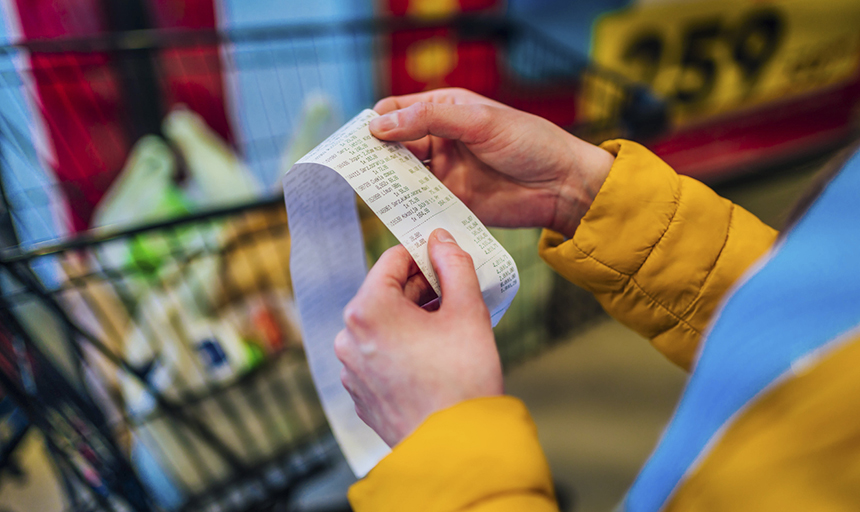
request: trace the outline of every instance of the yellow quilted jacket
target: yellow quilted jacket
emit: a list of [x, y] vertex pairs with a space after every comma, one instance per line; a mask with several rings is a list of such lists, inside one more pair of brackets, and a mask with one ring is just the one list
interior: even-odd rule
[[[572, 240], [546, 231], [540, 243], [540, 255], [562, 276], [592, 292], [612, 316], [652, 341], [653, 345], [675, 363], [688, 369], [693, 365], [698, 343], [728, 290], [773, 244], [778, 234], [742, 208], [722, 198], [698, 181], [679, 175], [643, 147], [627, 141], [610, 141], [601, 146], [617, 156], [613, 168]], [[675, 511], [713, 511], [860, 510], [860, 370], [860, 341], [859, 337], [789, 378], [779, 381], [724, 425], [719, 442], [700, 459], [660, 509]], [[550, 472], [536, 435], [536, 430], [524, 405], [510, 396], [471, 400], [432, 415], [348, 492], [355, 512], [419, 511], [557, 511]]]

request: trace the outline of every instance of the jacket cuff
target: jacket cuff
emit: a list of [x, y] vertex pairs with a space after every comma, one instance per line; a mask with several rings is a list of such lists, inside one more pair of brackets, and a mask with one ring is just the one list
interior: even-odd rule
[[545, 229], [539, 244], [539, 254], [550, 266], [567, 279], [594, 293], [603, 293], [617, 290], [624, 285], [627, 276], [634, 274], [643, 264], [670, 224], [678, 206], [681, 186], [679, 176], [661, 159], [639, 144], [624, 140], [613, 140], [602, 143], [600, 147], [615, 155], [615, 160], [606, 180], [579, 225], [573, 238], [567, 240], [561, 234]]
[[554, 501], [551, 473], [537, 438], [536, 428], [524, 404], [519, 399], [503, 396], [470, 400], [431, 415], [415, 432], [405, 439], [364, 478], [349, 489], [348, 497], [354, 511], [455, 511], [503, 494], [511, 496], [522, 494], [543, 496], [548, 501]]

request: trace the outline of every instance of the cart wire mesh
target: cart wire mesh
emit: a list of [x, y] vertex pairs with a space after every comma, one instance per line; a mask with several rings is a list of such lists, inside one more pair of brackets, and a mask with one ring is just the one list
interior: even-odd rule
[[[70, 508], [78, 510], [268, 510], [284, 500], [299, 485], [339, 460], [304, 361], [288, 269], [290, 239], [278, 179], [287, 167], [356, 112], [384, 96], [443, 86], [460, 86], [544, 116], [587, 138], [628, 134], [664, 115], [659, 102], [641, 89], [564, 50], [534, 32], [504, 20], [458, 19], [432, 23], [373, 21], [233, 31], [142, 30], [75, 39], [30, 41], [0, 48], [0, 188], [6, 232], [0, 259], [0, 384], [42, 432], [65, 481]], [[536, 353], [550, 341], [546, 321], [556, 281], [536, 255], [537, 230], [493, 230], [518, 263], [524, 287], [495, 333], [504, 363], [509, 365]], [[370, 262], [395, 240], [365, 207], [360, 212]]]

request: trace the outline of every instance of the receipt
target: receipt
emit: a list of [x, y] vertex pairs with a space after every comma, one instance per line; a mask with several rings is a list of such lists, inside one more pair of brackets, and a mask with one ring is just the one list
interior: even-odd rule
[[366, 109], [297, 162], [284, 176], [283, 182], [291, 240], [290, 268], [305, 350], [317, 391], [333, 432], [355, 475], [361, 478], [389, 452], [387, 445], [356, 415], [352, 400], [340, 382], [341, 364], [334, 354], [333, 339], [344, 326], [342, 312], [362, 283], [367, 271], [364, 246], [355, 201], [356, 192], [409, 252], [432, 287], [444, 301], [436, 274], [430, 262], [427, 246], [428, 236], [439, 227], [450, 232], [460, 246], [472, 256], [484, 299], [495, 327], [509, 306], [520, 286], [516, 263], [471, 211], [436, 178], [416, 157], [399, 143], [380, 141], [370, 134], [368, 123], [379, 114]]

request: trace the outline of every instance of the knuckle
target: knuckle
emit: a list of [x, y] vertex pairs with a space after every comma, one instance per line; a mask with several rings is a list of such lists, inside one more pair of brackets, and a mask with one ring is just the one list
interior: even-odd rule
[[366, 309], [352, 300], [345, 308], [343, 314], [343, 318], [346, 328], [351, 331], [365, 329], [371, 324], [370, 319]]
[[448, 258], [451, 265], [459, 267], [468, 268], [474, 268], [474, 264], [471, 255], [467, 252], [461, 249], [456, 250], [451, 252]]
[[430, 102], [419, 102], [414, 105], [414, 108], [416, 117], [426, 122], [432, 117], [434, 110], [434, 104]]
[[348, 370], [344, 366], [340, 372], [340, 381], [343, 387], [349, 392], [351, 388], [351, 384]]
[[348, 336], [345, 331], [341, 331], [335, 338], [333, 346], [335, 355], [346, 366], [349, 352], [349, 340]]
[[482, 104], [476, 104], [472, 106], [472, 114], [474, 118], [474, 123], [480, 127], [485, 127], [491, 124], [496, 113], [496, 109], [490, 105]]

